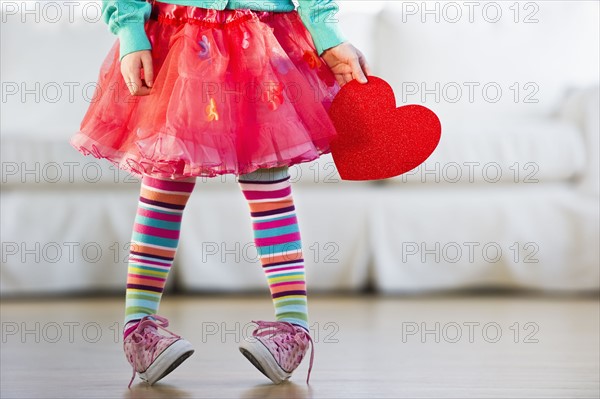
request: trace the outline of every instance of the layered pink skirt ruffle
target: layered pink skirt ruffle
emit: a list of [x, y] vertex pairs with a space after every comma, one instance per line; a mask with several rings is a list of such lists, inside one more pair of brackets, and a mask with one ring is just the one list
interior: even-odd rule
[[291, 165], [311, 161], [330, 151], [329, 144], [337, 135], [327, 112], [333, 99], [340, 89], [330, 69], [318, 55], [310, 35], [296, 11], [281, 13], [247, 10], [216, 10], [154, 2], [152, 15], [145, 26], [152, 48], [155, 83], [149, 96], [131, 96], [120, 71], [118, 39], [101, 67], [94, 97], [81, 124], [80, 130], [71, 139], [71, 144], [84, 154], [106, 159], [121, 168], [139, 175], [144, 174], [165, 178], [180, 178], [196, 176], [214, 176], [228, 173], [240, 175], [262, 168]]

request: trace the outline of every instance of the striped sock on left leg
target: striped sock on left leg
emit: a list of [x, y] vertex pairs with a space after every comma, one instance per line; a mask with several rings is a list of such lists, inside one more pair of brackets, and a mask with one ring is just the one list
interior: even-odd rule
[[275, 309], [275, 316], [278, 321], [286, 321], [300, 326], [309, 331], [304, 261], [303, 256], [301, 238], [289, 179], [288, 168], [261, 169], [238, 177], [238, 183], [249, 205], [253, 227], [254, 239], [269, 286]]

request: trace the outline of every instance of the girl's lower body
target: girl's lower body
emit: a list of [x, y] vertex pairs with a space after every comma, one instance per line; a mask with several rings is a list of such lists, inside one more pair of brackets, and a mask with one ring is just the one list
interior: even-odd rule
[[135, 375], [152, 384], [168, 374], [195, 351], [190, 342], [166, 329], [169, 320], [157, 314], [164, 287], [178, 247], [182, 219], [187, 202], [196, 184], [196, 177], [235, 174], [241, 191], [249, 206], [255, 242], [275, 308], [275, 321], [258, 321], [252, 338], [241, 342], [240, 350], [258, 369], [275, 383], [286, 380], [299, 365], [312, 342], [309, 330], [305, 274], [301, 240], [288, 170], [292, 165], [311, 161], [330, 151], [329, 144], [337, 134], [326, 112], [340, 88], [325, 62], [318, 56], [311, 38], [296, 12], [277, 13], [243, 9], [222, 11], [154, 2], [151, 17], [145, 26], [152, 48], [155, 81], [150, 96], [132, 97], [120, 73], [119, 42], [115, 43], [102, 65], [95, 94], [78, 132], [71, 139], [71, 144], [84, 154], [102, 158], [141, 177], [142, 181], [129, 258], [125, 307], [124, 350]]

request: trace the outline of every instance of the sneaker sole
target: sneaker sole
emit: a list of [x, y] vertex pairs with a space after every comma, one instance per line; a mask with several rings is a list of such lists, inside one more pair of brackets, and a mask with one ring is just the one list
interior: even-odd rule
[[254, 342], [242, 341], [239, 348], [240, 352], [260, 371], [275, 384], [279, 384], [288, 379], [292, 375], [281, 368], [269, 350], [259, 341]]
[[162, 352], [148, 368], [145, 372], [138, 373], [140, 378], [151, 385], [157, 382], [166, 376], [174, 370], [184, 361], [194, 353], [194, 350], [190, 342], [183, 339], [179, 339]]

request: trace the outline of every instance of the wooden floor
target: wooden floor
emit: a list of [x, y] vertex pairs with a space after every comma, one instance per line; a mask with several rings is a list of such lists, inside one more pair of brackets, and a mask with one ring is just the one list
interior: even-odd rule
[[2, 301], [1, 398], [420, 398], [599, 398], [599, 303], [597, 298], [574, 298], [471, 296], [381, 298], [371, 297], [321, 297], [312, 295], [309, 303], [315, 346], [315, 360], [310, 386], [305, 384], [308, 357], [288, 382], [277, 386], [272, 384], [239, 353], [236, 342], [251, 333], [252, 327], [248, 322], [254, 319], [272, 319], [272, 310], [268, 297], [165, 297], [160, 313], [170, 318], [172, 330], [184, 336], [195, 345], [196, 353], [171, 374], [153, 387], [147, 387], [137, 378], [131, 390], [126, 389], [132, 372], [122, 352], [119, 335], [123, 302], [118, 298], [77, 299], [23, 302]]

